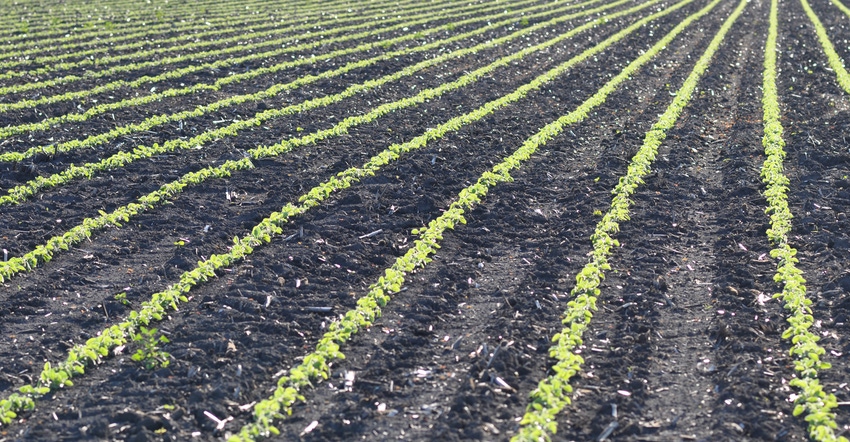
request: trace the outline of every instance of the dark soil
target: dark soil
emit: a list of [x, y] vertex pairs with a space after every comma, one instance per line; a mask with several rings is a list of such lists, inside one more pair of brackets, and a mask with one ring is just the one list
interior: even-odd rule
[[[585, 369], [573, 379], [572, 404], [559, 416], [557, 440], [672, 441], [807, 440], [806, 422], [791, 415], [794, 373], [787, 340], [781, 338], [787, 315], [777, 300], [759, 169], [763, 161], [761, 79], [769, 2], [752, 0], [721, 46], [692, 100], [668, 136], [625, 224], [582, 349]], [[331, 378], [318, 383], [280, 424], [281, 440], [507, 440], [516, 432], [530, 392], [551, 368], [548, 347], [591, 246], [589, 239], [631, 157], [737, 2], [729, 0], [689, 28], [581, 123], [566, 129], [466, 216], [468, 223], [448, 232], [434, 261], [411, 276], [374, 325], [342, 347], [347, 359], [333, 364]], [[169, 339], [170, 366], [150, 370], [130, 360], [135, 344], [111, 355], [68, 388], [53, 392], [0, 432], [0, 440], [219, 440], [251, 420], [251, 405], [269, 395], [281, 373], [310, 353], [330, 322], [346, 312], [415, 240], [410, 231], [439, 216], [463, 189], [547, 123], [572, 110], [706, 1], [699, 1], [647, 26], [518, 102], [410, 154], [289, 223], [281, 236], [191, 292], [190, 300], [155, 327]], [[339, 171], [366, 161], [370, 156], [511, 91], [633, 22], [637, 16], [611, 21], [547, 51], [527, 57], [467, 87], [275, 159], [256, 161], [257, 168], [187, 189], [170, 203], [102, 232], [55, 259], [0, 286], [0, 389], [5, 397], [36, 378], [45, 361], [59, 362], [69, 348], [116, 322], [212, 253], [221, 253], [260, 220]], [[838, 431], [847, 431], [850, 303], [850, 232], [846, 227], [850, 203], [847, 95], [840, 89], [801, 6], [792, 1], [780, 5], [780, 89], [787, 146], [786, 172], [791, 180], [789, 200], [795, 219], [793, 238], [831, 370], [821, 371], [822, 384], [839, 398]], [[16, 257], [102, 210], [111, 211], [192, 170], [238, 158], [246, 149], [327, 128], [349, 116], [439, 85], [526, 46], [541, 42], [588, 20], [580, 19], [498, 48], [463, 57], [337, 104], [277, 120], [196, 150], [160, 156], [37, 195], [25, 204], [0, 207], [0, 246]], [[433, 51], [380, 63], [263, 103], [240, 106], [93, 149], [0, 166], [0, 189], [138, 145], [192, 136], [234, 119], [343, 90], [346, 86], [382, 76], [441, 53]], [[122, 125], [240, 93], [248, 93], [380, 53], [376, 51], [281, 73], [220, 91], [129, 109], [115, 115]], [[110, 117], [12, 138], [0, 148], [9, 151], [106, 131], [115, 124]], [[812, 1], [836, 43], [850, 39], [847, 21], [827, 0]], [[501, 29], [443, 50], [455, 49], [513, 32]], [[6, 124], [20, 124], [34, 115], [4, 115]], [[837, 44], [841, 56], [850, 57], [846, 44]], [[56, 115], [72, 110], [56, 108], [44, 113]]]

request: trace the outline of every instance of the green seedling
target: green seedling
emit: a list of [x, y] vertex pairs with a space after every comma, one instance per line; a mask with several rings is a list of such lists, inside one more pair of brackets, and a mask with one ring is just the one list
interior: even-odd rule
[[161, 335], [157, 338], [157, 328], [149, 328], [142, 326], [137, 334], [133, 335], [132, 340], [140, 345], [140, 346], [132, 356], [131, 359], [142, 364], [148, 370], [167, 367], [170, 363], [170, 354], [160, 349], [160, 344], [166, 344], [170, 342], [166, 337]]
[[127, 300], [127, 296], [125, 292], [117, 293], [114, 297], [115, 300], [119, 302], [123, 305], [129, 305], [129, 300]]

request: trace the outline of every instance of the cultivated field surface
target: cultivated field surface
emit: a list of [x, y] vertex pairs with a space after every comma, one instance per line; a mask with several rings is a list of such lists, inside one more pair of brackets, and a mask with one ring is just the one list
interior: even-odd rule
[[0, 440], [248, 441], [262, 440], [846, 441], [850, 433], [850, 76], [850, 4], [845, 0], [108, 0], [0, 0]]

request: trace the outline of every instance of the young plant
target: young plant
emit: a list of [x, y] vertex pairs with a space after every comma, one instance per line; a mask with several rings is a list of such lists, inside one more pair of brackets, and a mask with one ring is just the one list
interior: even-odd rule
[[131, 359], [142, 364], [146, 369], [151, 370], [157, 368], [166, 368], [170, 363], [170, 354], [160, 349], [161, 344], [166, 344], [170, 342], [164, 335], [160, 335], [157, 339], [157, 328], [149, 328], [142, 326], [137, 334], [136, 332], [131, 339], [140, 346], [131, 357]]
[[114, 297], [115, 300], [126, 306], [130, 304], [129, 300], [127, 300], [127, 296], [125, 292], [117, 293]]

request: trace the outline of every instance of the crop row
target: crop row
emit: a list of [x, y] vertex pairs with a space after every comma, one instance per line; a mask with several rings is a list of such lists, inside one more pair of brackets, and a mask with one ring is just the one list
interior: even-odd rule
[[[514, 2], [510, 13], [503, 12], [504, 5], [476, 4], [377, 23], [378, 28], [355, 35], [371, 38], [392, 29], [404, 29], [405, 34], [232, 75], [208, 84], [199, 84], [112, 103], [26, 125], [11, 126], [0, 130], [0, 138], [54, 127], [58, 123], [81, 122], [117, 109], [148, 104], [160, 99], [208, 91], [286, 69], [387, 46], [382, 53], [315, 74], [306, 75], [255, 93], [232, 96], [187, 110], [152, 117], [86, 138], [30, 148], [23, 152], [0, 152], [0, 161], [21, 162], [41, 153], [52, 154], [101, 145], [120, 137], [203, 116], [233, 106], [267, 100], [288, 91], [398, 57], [437, 49], [517, 22], [519, 17], [546, 20], [489, 41], [444, 52], [392, 73], [349, 86], [341, 92], [257, 113], [252, 117], [184, 139], [176, 138], [123, 152], [17, 186], [0, 198], [0, 205], [22, 203], [45, 190], [166, 153], [203, 148], [220, 139], [236, 137], [254, 127], [340, 102], [441, 64], [524, 38], [535, 32], [548, 35], [551, 27], [578, 18], [605, 13], [543, 42], [531, 45], [437, 86], [343, 119], [329, 128], [249, 149], [245, 157], [191, 172], [126, 205], [86, 220], [19, 257], [10, 257], [0, 264], [0, 283], [35, 268], [108, 227], [117, 227], [176, 198], [184, 189], [254, 168], [256, 160], [278, 157], [299, 148], [345, 134], [352, 128], [372, 123], [393, 112], [418, 106], [454, 91], [461, 91], [532, 55], [559, 46], [609, 22], [661, 4], [662, 0], [651, 0], [617, 12], [606, 12], [631, 0], [617, 0], [574, 13], [566, 12], [602, 1], [594, 0], [543, 9], [532, 1]], [[269, 215], [231, 243], [226, 253], [213, 254], [179, 277], [179, 281], [154, 294], [126, 317], [72, 348], [60, 362], [48, 362], [30, 384], [0, 400], [0, 422], [7, 424], [57, 389], [73, 387], [74, 379], [97, 367], [119, 347], [129, 345], [191, 298], [190, 292], [282, 235], [287, 224], [409, 154], [511, 106], [653, 22], [695, 2], [684, 0], [623, 25], [606, 38], [510, 92], [467, 113], [450, 118], [404, 142], [390, 145], [361, 165], [337, 173]], [[723, 0], [713, 0], [682, 20], [572, 111], [545, 125], [505, 159], [492, 159], [497, 164], [456, 195], [446, 210], [423, 227], [414, 230], [410, 249], [389, 266], [356, 302], [356, 306], [332, 322], [313, 350], [266, 384], [277, 386], [270, 397], [254, 405], [253, 420], [231, 437], [233, 441], [248, 441], [279, 433], [275, 423], [293, 412], [293, 405], [305, 399], [306, 389], [331, 375], [331, 365], [346, 357], [342, 346], [363, 329], [371, 326], [414, 273], [429, 263], [446, 234], [466, 222], [465, 218], [498, 184], [512, 181], [511, 174], [526, 163], [539, 149], [588, 116], [699, 20], [710, 16]], [[616, 237], [622, 223], [629, 220], [634, 196], [652, 169], [659, 148], [678, 121], [727, 36], [749, 4], [740, 0], [709, 42], [669, 104], [649, 130], [612, 193], [612, 202], [590, 237], [592, 248], [587, 264], [578, 272], [562, 322], [563, 329], [553, 336], [548, 374], [531, 394], [514, 441], [550, 440], [555, 436], [560, 413], [571, 400], [571, 380], [582, 368], [583, 334], [591, 323], [610, 258], [619, 245]], [[815, 321], [803, 276], [789, 238], [793, 217], [787, 201], [790, 181], [782, 172], [785, 155], [779, 96], [776, 85], [778, 0], [771, 0], [770, 25], [764, 50], [763, 95], [765, 161], [761, 171], [770, 224], [767, 234], [777, 266], [775, 280], [782, 288], [776, 296], [788, 312], [788, 327], [781, 336], [788, 341], [796, 375], [789, 385], [798, 388], [793, 415], [804, 415], [812, 440], [847, 442], [836, 430], [837, 399], [820, 385], [818, 372], [831, 368], [812, 328]], [[800, 0], [841, 87], [850, 93], [850, 78], [818, 17], [805, 0]], [[391, 45], [482, 21], [488, 24], [425, 44], [389, 51]], [[403, 28], [456, 16], [461, 10], [475, 15], [419, 32]], [[51, 103], [46, 97], [9, 104], [5, 111]], [[356, 37], [345, 36], [297, 45], [303, 49]], [[63, 101], [86, 97], [87, 90], [60, 95]], [[145, 81], [129, 81], [115, 87], [137, 87]], [[310, 39], [324, 32], [336, 33], [342, 26], [310, 34]], [[414, 11], [432, 11], [438, 3]], [[338, 25], [343, 21], [328, 21], [325, 26]], [[230, 63], [231, 58], [207, 64]]]
[[[566, 126], [583, 121], [594, 108], [605, 102], [606, 98], [670, 43], [680, 33], [694, 21], [709, 13], [720, 1], [716, 0], [687, 18], [639, 58], [635, 60], [576, 109], [542, 128], [534, 135], [528, 138], [514, 153], [485, 173], [472, 185], [462, 190], [456, 199], [442, 215], [429, 223], [425, 228], [414, 230], [414, 234], [419, 236], [409, 251], [395, 262], [358, 302], [358, 307], [346, 313], [338, 322], [334, 322], [316, 346], [316, 351], [304, 357], [301, 363], [278, 381], [278, 387], [273, 396], [255, 406], [255, 422], [244, 427], [232, 440], [239, 441], [277, 433], [272, 421], [292, 412], [290, 407], [299, 399], [304, 400], [299, 391], [317, 380], [328, 378], [330, 372], [328, 364], [333, 360], [345, 358], [338, 347], [359, 330], [370, 325], [380, 314], [380, 308], [390, 301], [390, 296], [398, 292], [405, 282], [405, 275], [428, 263], [430, 255], [435, 253], [445, 232], [454, 228], [457, 223], [465, 223], [464, 213], [484, 198], [492, 187], [501, 182], [511, 181], [510, 171], [519, 167], [547, 142], [562, 133]], [[517, 440], [540, 440], [546, 432], [534, 430], [533, 419], [523, 419], [528, 430], [519, 432]], [[545, 410], [546, 415], [555, 414], [560, 410]], [[554, 428], [548, 422], [545, 427], [554, 434]], [[741, 13], [746, 2], [742, 2], [736, 13]], [[623, 38], [624, 34], [610, 37]], [[608, 249], [615, 244], [609, 241]], [[664, 14], [670, 10], [666, 10], [657, 14]], [[627, 27], [623, 32], [631, 31]]]
[[[771, 5], [769, 29], [765, 50], [763, 85], [764, 136], [762, 141], [766, 158], [761, 170], [761, 176], [765, 185], [764, 195], [769, 206], [764, 210], [770, 217], [770, 227], [767, 231], [768, 238], [774, 248], [769, 255], [777, 261], [777, 270], [774, 280], [782, 286], [782, 291], [773, 296], [781, 300], [790, 314], [787, 321], [790, 325], [782, 334], [783, 339], [789, 339], [792, 344], [790, 351], [797, 377], [789, 383], [800, 390], [793, 413], [796, 417], [804, 413], [808, 424], [810, 437], [814, 440], [824, 442], [848, 442], [847, 438], [834, 434], [837, 427], [834, 410], [838, 405], [835, 395], [825, 392], [818, 379], [818, 371], [830, 368], [831, 364], [820, 359], [827, 352], [818, 344], [819, 336], [811, 331], [814, 321], [811, 306], [812, 302], [806, 295], [806, 283], [801, 270], [797, 268], [796, 250], [791, 247], [789, 239], [793, 216], [787, 202], [787, 194], [790, 181], [783, 172], [783, 164], [785, 156], [781, 114], [776, 82], [778, 10], [777, 0], [772, 0]], [[818, 26], [818, 34], [829, 58], [835, 54], [813, 12], [805, 0], [801, 0], [809, 18]]]
[[[127, 320], [103, 330], [98, 337], [90, 339], [85, 344], [74, 347], [66, 360], [54, 366], [48, 364], [40, 375], [37, 385], [24, 387], [21, 391], [0, 402], [0, 410], [7, 415], [32, 408], [35, 399], [55, 388], [72, 385], [71, 378], [83, 373], [88, 365], [96, 364], [114, 348], [127, 342], [144, 326], [162, 319], [166, 311], [187, 300], [185, 295], [196, 285], [215, 275], [215, 271], [239, 261], [252, 252], [254, 247], [270, 242], [272, 237], [280, 234], [282, 225], [292, 218], [318, 205], [333, 193], [349, 187], [363, 177], [372, 175], [383, 166], [397, 159], [405, 152], [422, 147], [428, 142], [483, 118], [487, 115], [524, 97], [528, 92], [538, 89], [577, 64], [595, 55], [651, 21], [680, 9], [694, 0], [683, 0], [675, 5], [639, 20], [600, 43], [545, 73], [510, 94], [490, 102], [470, 113], [452, 119], [406, 143], [392, 146], [374, 157], [362, 167], [349, 169], [310, 190], [300, 198], [298, 205], [289, 204], [280, 211], [272, 214], [254, 227], [248, 235], [235, 239], [229, 253], [213, 255], [207, 260], [200, 262], [198, 267], [182, 275], [179, 283], [162, 292], [157, 293], [138, 311], [131, 312]], [[469, 190], [460, 194], [465, 202], [474, 202], [483, 189], [498, 182], [497, 174], [507, 177], [506, 173], [520, 164], [541, 144], [559, 132], [551, 127], [534, 137], [520, 150]], [[495, 69], [495, 65], [509, 63], [540, 48], [531, 47], [498, 61], [466, 76], [466, 84]], [[585, 118], [589, 109], [604, 101], [597, 97], [576, 113], [573, 118]], [[443, 86], [431, 91], [424, 91], [418, 95], [420, 101], [436, 97], [448, 87]], [[266, 157], [272, 150], [282, 151], [288, 150], [288, 142], [269, 148], [258, 148], [258, 153]], [[346, 119], [350, 124], [375, 118], [368, 115]], [[587, 24], [567, 33], [571, 36], [593, 25]], [[372, 111], [386, 113], [392, 108], [385, 106]], [[557, 41], [566, 40], [565, 34], [553, 39]]]
[[[742, 0], [726, 20], [677, 92], [670, 105], [646, 134], [643, 144], [631, 160], [626, 173], [612, 192], [613, 196], [611, 205], [598, 224], [590, 238], [593, 248], [589, 261], [576, 276], [576, 284], [571, 293], [572, 299], [563, 315], [564, 329], [552, 337], [553, 345], [549, 351], [550, 357], [554, 359], [553, 374], [541, 381], [531, 395], [532, 400], [521, 422], [522, 427], [513, 440], [528, 441], [551, 437], [557, 430], [556, 415], [570, 402], [568, 395], [572, 391], [569, 381], [581, 368], [584, 359], [575, 351], [582, 345], [582, 336], [592, 318], [592, 312], [596, 310], [596, 301], [601, 292], [599, 287], [607, 270], [611, 270], [607, 260], [619, 243], [613, 236], [619, 232], [619, 224], [629, 220], [629, 210], [632, 203], [631, 197], [643, 182], [643, 178], [650, 172], [659, 147], [666, 137], [667, 131], [674, 126], [682, 111], [689, 102], [694, 91], [726, 35], [747, 5], [747, 0]], [[693, 19], [699, 18], [692, 15], [664, 38], [670, 39]], [[663, 39], [653, 49], [657, 52], [667, 44]], [[707, 14], [713, 3], [699, 13]]]
[[[186, 75], [207, 70], [222, 69], [249, 61], [264, 60], [286, 54], [313, 49], [325, 45], [350, 41], [365, 38], [375, 37], [383, 33], [429, 22], [433, 15], [425, 14], [406, 18], [414, 21], [408, 22], [401, 18], [383, 21], [382, 23], [394, 23], [402, 21], [397, 25], [329, 38], [324, 38], [331, 34], [335, 34], [362, 28], [367, 28], [374, 25], [367, 23], [335, 28], [330, 30], [279, 39], [282, 42], [306, 37], [315, 40], [290, 46], [286, 46], [266, 52], [251, 53], [233, 58], [227, 58], [201, 64], [172, 69], [157, 75], [146, 75], [134, 80], [126, 80], [122, 79], [99, 85], [86, 91], [68, 92], [57, 97], [46, 97], [11, 105], [15, 108], [31, 107], [36, 105], [77, 99], [122, 88], [137, 88], [141, 85], [180, 78]], [[81, 76], [70, 75], [56, 79], [4, 87], [0, 87], [0, 95], [24, 92], [81, 80], [85, 78], [99, 78], [122, 72], [130, 72], [142, 67], [142, 65], [133, 63], [99, 71], [91, 71]], [[189, 59], [195, 55], [188, 55], [162, 60], [143, 63], [144, 66], [160, 65], [165, 62], [175, 62], [179, 59]], [[257, 48], [251, 44], [227, 49], [227, 53], [236, 50], [247, 51]], [[258, 45], [268, 45], [272, 42], [263, 42]], [[439, 14], [445, 19], [447, 14]]]
[[[794, 416], [805, 415], [811, 439], [818, 441], [848, 441], [845, 437], [836, 434], [835, 409], [839, 406], [835, 395], [825, 391], [818, 381], [818, 371], [831, 368], [831, 364], [820, 359], [827, 351], [817, 344], [819, 337], [810, 330], [815, 322], [802, 273], [796, 266], [796, 250], [790, 246], [788, 236], [792, 228], [792, 215], [786, 199], [790, 180], [783, 174], [784, 144], [776, 84], [777, 32], [777, 0], [771, 2], [770, 27], [765, 47], [764, 94], [764, 145], [766, 158], [760, 174], [766, 186], [764, 195], [768, 203], [765, 212], [770, 215], [771, 225], [767, 232], [769, 241], [776, 247], [769, 253], [777, 262], [777, 271], [774, 280], [782, 286], [782, 292], [775, 295], [789, 312], [788, 327], [781, 336], [791, 341], [790, 353], [798, 376], [789, 383], [798, 388], [801, 394], [795, 396]], [[666, 111], [647, 134], [643, 145], [632, 160], [627, 173], [613, 191], [614, 197], [609, 211], [605, 214], [591, 237], [593, 251], [587, 264], [577, 276], [567, 311], [563, 314], [564, 330], [553, 337], [554, 346], [550, 350], [550, 357], [555, 358], [554, 374], [545, 379], [532, 394], [532, 400], [515, 440], [548, 440], [557, 430], [556, 416], [570, 401], [568, 394], [573, 391], [568, 382], [581, 368], [583, 361], [578, 351], [582, 343], [582, 334], [591, 320], [605, 270], [610, 269], [607, 259], [619, 244], [612, 236], [619, 231], [619, 223], [629, 220], [630, 197], [650, 171], [658, 149], [696, 88], [699, 79], [708, 67], [725, 34], [747, 4], [743, 0], [718, 33]], [[846, 89], [846, 72], [827, 36], [825, 30], [806, 0], [801, 0], [804, 9], [815, 27], [822, 46], [841, 86]]]
[[[321, 12], [332, 10], [336, 5], [328, 4], [314, 10], [302, 11], [306, 15], [295, 23], [290, 20], [282, 21], [272, 20], [267, 16], [229, 16], [205, 20], [202, 28], [194, 21], [160, 29], [156, 26], [144, 27], [138, 31], [109, 36], [93, 42], [88, 41], [63, 44], [57, 47], [45, 46], [50, 40], [39, 40], [39, 47], [32, 47], [30, 42], [20, 45], [4, 47], [5, 53], [0, 53], [0, 59], [15, 58], [15, 60], [0, 62], [0, 69], [9, 69], [25, 65], [48, 65], [29, 73], [47, 73], [56, 70], [65, 70], [83, 66], [101, 65], [131, 58], [144, 59], [156, 54], [178, 51], [245, 41], [256, 38], [295, 30], [315, 28]], [[335, 26], [353, 17], [371, 16], [372, 9], [364, 9], [357, 12], [347, 12], [333, 15], [331, 20], [321, 20], [321, 26]], [[31, 58], [29, 56], [59, 49], [72, 49], [94, 46], [93, 48]], [[147, 39], [153, 32], [162, 30], [179, 34], [163, 39]], [[96, 54], [130, 51], [134, 52], [121, 55], [91, 58]], [[89, 57], [76, 63], [53, 64], [67, 59]], [[142, 51], [137, 50], [146, 46], [156, 46], [156, 48]], [[221, 36], [234, 33], [239, 35], [221, 38]], [[114, 44], [128, 40], [132, 42], [118, 45]], [[171, 44], [185, 41], [190, 42], [179, 45]], [[244, 32], [246, 28], [252, 29], [248, 34]], [[21, 46], [30, 49], [20, 50]]]
[[[187, 185], [199, 184], [208, 178], [228, 176], [231, 171], [247, 168], [251, 166], [250, 160], [228, 161], [217, 168], [187, 175], [142, 198], [138, 202], [115, 210], [109, 214], [103, 213], [99, 217], [87, 219], [64, 234], [50, 239], [30, 252], [20, 257], [14, 257], [0, 264], [0, 281], [16, 274], [33, 269], [40, 263], [49, 261], [55, 254], [90, 237], [94, 232], [107, 226], [127, 222], [130, 218], [163, 202], [180, 191]], [[592, 24], [585, 24], [548, 41], [503, 58], [437, 88], [423, 90], [413, 97], [382, 105], [361, 116], [348, 118], [331, 128], [297, 138], [286, 140], [274, 146], [255, 148], [248, 152], [249, 157], [257, 159], [277, 156], [296, 147], [314, 143], [320, 140], [345, 133], [353, 127], [373, 121], [396, 110], [422, 103], [448, 92], [472, 84], [497, 68], [518, 60], [527, 55], [554, 45], [592, 27]], [[274, 111], [282, 113], [305, 110], [328, 102], [339, 101], [359, 91], [382, 84], [442, 62], [451, 57], [475, 52], [487, 45], [494, 45], [525, 34], [530, 30], [522, 30], [496, 40], [427, 60], [396, 73], [359, 85], [354, 85], [339, 94], [308, 101], [292, 107]], [[191, 148], [207, 141], [200, 139], [186, 141], [182, 148]], [[612, 37], [599, 45], [594, 53], [600, 51], [616, 41]], [[655, 2], [649, 2], [631, 9], [648, 7]], [[636, 11], [626, 10], [616, 14], [625, 15]], [[94, 170], [86, 170], [84, 176], [90, 177]], [[218, 138], [221, 134], [213, 134], [210, 139]], [[249, 126], [255, 123], [248, 121]]]
[[[22, 48], [34, 38], [55, 40], [64, 42], [101, 37], [150, 26], [163, 30], [175, 22], [173, 15], [179, 15], [179, 21], [196, 21], [196, 23], [204, 23], [206, 18], [213, 19], [230, 15], [238, 17], [247, 14], [257, 14], [257, 9], [278, 8], [289, 8], [300, 11], [313, 9], [318, 4], [314, 2], [301, 2], [301, 4], [288, 2], [262, 2], [254, 0], [246, 2], [235, 8], [229, 3], [203, 1], [194, 6], [185, 13], [179, 14], [165, 12], [160, 9], [152, 8], [140, 13], [133, 13], [137, 8], [124, 8], [131, 13], [121, 17], [94, 12], [90, 15], [97, 19], [89, 19], [81, 23], [78, 17], [89, 17], [89, 14], [79, 15], [73, 12], [71, 20], [64, 20], [54, 11], [48, 8], [42, 18], [28, 19], [17, 18], [12, 14], [7, 14], [0, 40], [5, 41], [5, 45], [15, 44]], [[197, 16], [194, 11], [204, 10], [204, 16]], [[46, 24], [40, 25], [30, 24], [35, 20]], [[340, 1], [329, 2], [329, 8]]]
[[[26, 21], [16, 21], [2, 28], [5, 35], [0, 34], [0, 50], [22, 49], [43, 43], [58, 44], [89, 44], [93, 41], [123, 41], [135, 34], [136, 38], [156, 32], [167, 32], [178, 21], [190, 22], [198, 26], [207, 26], [207, 24], [220, 23], [227, 17], [247, 19], [251, 16], [257, 16], [259, 9], [287, 7], [287, 3], [276, 2], [271, 3], [251, 1], [234, 10], [230, 4], [215, 3], [212, 7], [206, 7], [203, 16], [192, 14], [181, 14], [179, 21], [172, 17], [166, 18], [164, 13], [155, 13], [144, 16], [116, 18], [105, 18], [101, 16], [96, 20], [91, 20], [81, 24], [76, 19], [64, 25], [59, 18], [53, 17], [49, 25], [37, 29]], [[342, 10], [347, 9], [344, 3], [335, 0], [329, 3], [325, 12], [333, 12], [337, 6]], [[304, 12], [310, 13], [314, 10], [315, 2], [306, 7], [298, 8], [299, 13]], [[279, 16], [292, 15], [281, 9]], [[300, 20], [300, 17], [290, 17], [294, 20]]]
[[[383, 18], [379, 20], [338, 27], [302, 35], [290, 36], [203, 52], [179, 55], [156, 60], [123, 64], [96, 71], [87, 71], [80, 75], [71, 74], [56, 78], [34, 82], [0, 87], [0, 95], [14, 94], [74, 83], [85, 79], [92, 80], [137, 71], [143, 69], [157, 67], [194, 60], [199, 57], [216, 56], [239, 53], [245, 53], [249, 55], [218, 59], [213, 61], [171, 69], [153, 76], [146, 75], [133, 81], [116, 80], [95, 88], [100, 93], [123, 87], [135, 88], [143, 84], [180, 78], [189, 74], [203, 71], [221, 69], [256, 60], [262, 60], [295, 52], [313, 49], [321, 46], [377, 36], [389, 32], [449, 17], [446, 11], [435, 12], [431, 11], [409, 17]], [[281, 46], [288, 42], [297, 42], [304, 39], [309, 41], [291, 46]], [[272, 47], [277, 48], [261, 52], [254, 52], [262, 47]], [[385, 26], [390, 23], [400, 23], [392, 26]], [[344, 34], [340, 36], [329, 37], [336, 34]], [[362, 29], [366, 31], [350, 33]]]
[[[59, 186], [80, 178], [90, 178], [96, 173], [126, 165], [135, 161], [168, 152], [195, 148], [224, 137], [237, 136], [242, 130], [260, 125], [270, 120], [339, 102], [360, 92], [369, 90], [455, 57], [472, 54], [482, 49], [495, 46], [527, 34], [535, 29], [531, 28], [527, 30], [521, 30], [495, 40], [435, 57], [381, 78], [354, 85], [339, 93], [309, 100], [281, 108], [263, 111], [251, 118], [235, 122], [227, 126], [205, 132], [187, 140], [179, 138], [151, 146], [138, 146], [131, 152], [120, 152], [98, 162], [71, 167], [62, 172], [46, 177], [39, 177], [9, 190], [7, 195], [0, 197], [0, 204], [20, 203], [43, 189]], [[503, 57], [456, 80], [434, 89], [420, 92], [415, 97], [383, 105], [373, 110], [370, 117], [362, 122], [368, 122], [393, 110], [414, 105], [451, 90], [457, 89], [472, 83], [495, 70], [534, 52], [542, 50], [592, 28], [602, 21], [630, 14], [650, 6], [659, 0], [653, 0], [620, 12], [614, 13], [580, 26], [540, 44], [522, 50], [509, 56]], [[619, 0], [608, 5], [592, 9], [582, 13], [570, 14], [553, 19], [553, 23], [600, 11], [624, 2]], [[331, 134], [341, 134], [351, 127], [354, 120], [349, 121], [323, 131], [322, 139]], [[542, 28], [550, 24], [545, 22], [535, 25]]]
[[[378, 25], [384, 31], [394, 29], [381, 26], [382, 24], [420, 17], [434, 17], [432, 7], [415, 4], [411, 8], [399, 11], [402, 18], [375, 21], [363, 20], [362, 15], [351, 13], [346, 17], [335, 19], [339, 24], [353, 22], [354, 24], [346, 26], [333, 26], [321, 31], [315, 32], [316, 24], [310, 23], [282, 29], [276, 24], [269, 26], [265, 31], [256, 31], [213, 40], [197, 38], [193, 41], [182, 45], [161, 47], [131, 52], [126, 54], [110, 55], [97, 58], [89, 56], [79, 60], [52, 64], [29, 70], [9, 71], [0, 75], [0, 80], [22, 77], [39, 77], [59, 71], [82, 69], [91, 66], [103, 67], [111, 64], [121, 63], [118, 67], [97, 71], [86, 71], [82, 78], [98, 78], [119, 73], [226, 55], [234, 53], [248, 52], [267, 47], [277, 47], [290, 42], [307, 40], [313, 38], [324, 38], [331, 35], [372, 27]], [[474, 4], [470, 6], [456, 6], [442, 10], [439, 17], [457, 16], [467, 10], [477, 11], [482, 6]], [[51, 63], [64, 56], [35, 59], [36, 64]], [[295, 35], [279, 36], [287, 32], [308, 30], [308, 32]], [[177, 51], [179, 55], [155, 59], [159, 55]], [[30, 63], [23, 61], [0, 67], [15, 67]], [[206, 47], [214, 47], [208, 50], [192, 52]], [[129, 60], [152, 60], [140, 62], [126, 62]], [[244, 42], [259, 40], [252, 43]], [[445, 0], [450, 4], [452, 0]]]
[[[203, 16], [189, 16], [176, 23], [168, 21], [159, 21], [154, 23], [125, 20], [117, 25], [114, 23], [106, 29], [105, 20], [98, 25], [93, 25], [82, 32], [75, 32], [71, 29], [52, 28], [58, 35], [41, 35], [37, 32], [19, 36], [20, 42], [9, 41], [0, 45], [3, 51], [30, 48], [34, 42], [43, 48], [55, 45], [68, 49], [86, 46], [95, 46], [103, 43], [112, 44], [134, 38], [161, 33], [167, 33], [171, 30], [190, 32], [199, 28], [226, 25], [228, 16], [236, 23], [242, 22], [251, 23], [264, 16], [250, 6], [257, 6], [248, 2], [249, 9], [241, 8], [235, 11], [225, 3], [216, 8], [207, 9]], [[315, 18], [330, 13], [347, 10], [345, 0], [335, 0], [327, 3], [327, 9], [316, 9], [315, 7], [299, 8], [300, 16], [291, 18], [300, 21], [304, 18]], [[276, 2], [263, 3], [271, 10], [284, 7], [286, 3]], [[75, 24], [70, 28], [79, 28]], [[263, 18], [269, 19], [270, 15]]]
[[[0, 130], [0, 138], [38, 130], [46, 130], [58, 124], [69, 122], [83, 122], [94, 116], [119, 109], [147, 104], [166, 98], [189, 95], [202, 91], [216, 91], [227, 85], [235, 84], [298, 66], [313, 64], [341, 56], [354, 54], [380, 48], [389, 48], [393, 45], [417, 39], [441, 31], [445, 27], [433, 27], [417, 32], [412, 32], [398, 36], [360, 44], [353, 47], [334, 50], [323, 54], [289, 60], [231, 75], [221, 78], [212, 83], [199, 83], [179, 88], [173, 88], [142, 96], [94, 106], [83, 112], [66, 114], [61, 116], [46, 119], [39, 122], [6, 127]], [[172, 78], [173, 74], [168, 73], [157, 77], [145, 77], [129, 82], [121, 80], [101, 85], [89, 90], [76, 91], [58, 95], [29, 100], [24, 100], [4, 105], [0, 103], [0, 111], [28, 108], [40, 105], [80, 99], [124, 87], [137, 87], [143, 84], [167, 78]], [[476, 16], [460, 20], [455, 24], [463, 25], [495, 19], [504, 14], [501, 10], [491, 15]], [[446, 12], [437, 16], [399, 24], [393, 28], [402, 28], [444, 19]], [[491, 23], [476, 31], [460, 34], [469, 37], [496, 28]], [[535, 6], [517, 11], [523, 13], [539, 9]], [[539, 16], [551, 15], [554, 11], [546, 11], [534, 15]], [[477, 12], [483, 13], [490, 12], [493, 8], [485, 8]], [[558, 8], [555, 12], [574, 8], [567, 6]], [[302, 48], [291, 48], [287, 52], [294, 52]], [[393, 51], [394, 57], [405, 51]], [[311, 48], [315, 44], [305, 44]], [[416, 51], [415, 47], [407, 52]], [[220, 106], [213, 103], [208, 106]], [[504, 20], [498, 23], [506, 24]], [[223, 99], [220, 103], [228, 101]]]
[[[803, 7], [807, 15], [813, 24], [820, 43], [827, 57], [828, 64], [835, 72], [839, 84], [846, 92], [850, 93], [850, 76], [844, 66], [843, 62], [837, 53], [831, 41], [823, 24], [812, 9], [807, 0], [800, 0]], [[844, 12], [850, 17], [850, 11], [838, 2], [833, 1], [833, 3], [842, 7]]]

